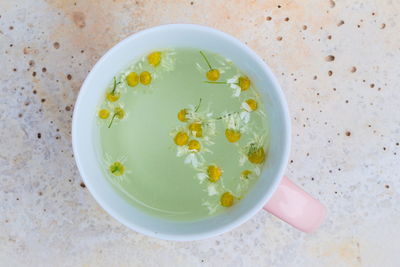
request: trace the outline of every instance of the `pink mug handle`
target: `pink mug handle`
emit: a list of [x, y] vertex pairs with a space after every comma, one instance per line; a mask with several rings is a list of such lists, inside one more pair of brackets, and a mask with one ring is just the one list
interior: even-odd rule
[[263, 208], [267, 211], [291, 225], [296, 228], [304, 232], [310, 233], [317, 229], [323, 223], [326, 213], [326, 208], [321, 203], [292, 182], [287, 177], [283, 177], [277, 189], [274, 193], [272, 197]]

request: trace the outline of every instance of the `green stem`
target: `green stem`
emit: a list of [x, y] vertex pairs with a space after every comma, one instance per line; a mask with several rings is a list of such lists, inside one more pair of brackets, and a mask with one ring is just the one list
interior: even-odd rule
[[234, 115], [232, 114], [237, 114], [240, 112], [235, 112], [227, 114], [226, 115], [215, 118], [214, 120], [218, 120]]
[[210, 70], [212, 70], [212, 67], [204, 53], [201, 51], [199, 51], [202, 56], [205, 60]]
[[115, 75], [114, 77], [114, 86], [112, 91], [111, 93], [113, 96], [116, 89], [116, 85], [117, 86]]
[[196, 113], [199, 109], [202, 101], [202, 97], [201, 99], [200, 97], [198, 105], [196, 106], [195, 111]]
[[117, 114], [115, 113], [113, 116], [111, 121], [108, 127], [109, 128], [110, 128], [113, 122], [113, 121]]

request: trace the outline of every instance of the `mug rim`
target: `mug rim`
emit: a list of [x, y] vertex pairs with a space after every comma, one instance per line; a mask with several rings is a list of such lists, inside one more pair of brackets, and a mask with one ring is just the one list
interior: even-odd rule
[[87, 179], [85, 173], [85, 167], [81, 164], [79, 151], [76, 139], [78, 129], [77, 120], [79, 109], [81, 105], [83, 92], [89, 89], [87, 85], [89, 78], [95, 74], [97, 68], [109, 57], [116, 51], [133, 39], [140, 38], [140, 36], [159, 30], [167, 31], [182, 28], [207, 31], [221, 36], [225, 39], [239, 47], [241, 51], [254, 60], [261, 66], [273, 85], [273, 88], [280, 102], [281, 109], [279, 111], [284, 119], [283, 123], [285, 130], [283, 134], [284, 144], [283, 150], [276, 177], [262, 198], [261, 198], [250, 207], [248, 211], [240, 216], [232, 222], [220, 228], [201, 233], [179, 235], [175, 234], [155, 233], [148, 228], [137, 225], [134, 221], [128, 220], [120, 216], [107, 202], [107, 201], [88, 185], [87, 188], [98, 204], [109, 214], [127, 227], [145, 235], [161, 239], [179, 241], [199, 240], [215, 236], [231, 230], [237, 227], [252, 218], [268, 201], [272, 197], [278, 186], [283, 176], [289, 156], [291, 143], [291, 128], [288, 108], [287, 103], [282, 90], [275, 76], [267, 64], [250, 48], [234, 37], [224, 32], [210, 27], [193, 24], [166, 24], [145, 29], [131, 35], [122, 40], [108, 50], [95, 64], [85, 79], [80, 89], [75, 105], [72, 122], [72, 142], [74, 157], [80, 174], [86, 185]]

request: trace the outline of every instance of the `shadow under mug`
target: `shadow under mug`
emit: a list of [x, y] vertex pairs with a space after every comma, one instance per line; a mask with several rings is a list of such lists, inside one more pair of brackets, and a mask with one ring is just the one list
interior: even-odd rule
[[[315, 231], [323, 221], [326, 211], [322, 204], [283, 176], [290, 150], [290, 120], [286, 102], [280, 86], [268, 66], [248, 47], [230, 35], [208, 27], [189, 24], [171, 24], [152, 28], [133, 34], [110, 49], [95, 65], [82, 85], [74, 110], [72, 126], [72, 140], [75, 159], [81, 175], [88, 189], [100, 205], [111, 215], [119, 221], [134, 230], [150, 236], [170, 240], [194, 240], [208, 238], [230, 230], [245, 222], [263, 208], [293, 226], [305, 232]], [[261, 174], [256, 183], [250, 190], [247, 196], [224, 213], [197, 221], [171, 221], [149, 215], [128, 203], [114, 191], [104, 176], [97, 159], [96, 148], [99, 143], [96, 137], [95, 125], [96, 121], [95, 111], [104, 96], [104, 89], [116, 73], [149, 52], [156, 50], [179, 47], [187, 47], [214, 52], [233, 61], [251, 80], [260, 91], [265, 104], [268, 117], [269, 137], [268, 158]]]

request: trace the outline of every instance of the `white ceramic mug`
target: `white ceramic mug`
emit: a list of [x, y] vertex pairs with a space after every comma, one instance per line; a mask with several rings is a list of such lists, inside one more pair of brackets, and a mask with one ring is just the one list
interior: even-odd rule
[[[307, 232], [315, 230], [322, 222], [325, 215], [325, 208], [316, 200], [296, 186], [283, 176], [288, 159], [290, 148], [290, 120], [286, 102], [278, 82], [266, 64], [248, 47], [236, 39], [227, 34], [211, 28], [197, 25], [185, 24], [173, 24], [151, 28], [137, 33], [120, 42], [108, 51], [95, 65], [84, 82], [75, 105], [72, 126], [72, 140], [75, 159], [81, 175], [88, 189], [103, 208], [116, 219], [132, 229], [147, 235], [163, 239], [174, 240], [193, 240], [202, 239], [217, 235], [235, 228], [249, 219], [263, 208], [301, 230]], [[127, 66], [133, 61], [154, 50], [178, 47], [188, 47], [215, 52], [235, 62], [249, 77], [254, 85], [261, 91], [268, 115], [269, 133], [269, 139], [268, 158], [260, 177], [245, 198], [222, 214], [197, 221], [189, 222], [182, 222], [170, 221], [149, 215], [131, 205], [116, 193], [104, 176], [97, 159], [96, 146], [100, 143], [96, 139], [95, 127], [96, 117], [95, 113], [99, 103], [104, 97], [105, 88], [116, 73]]]

